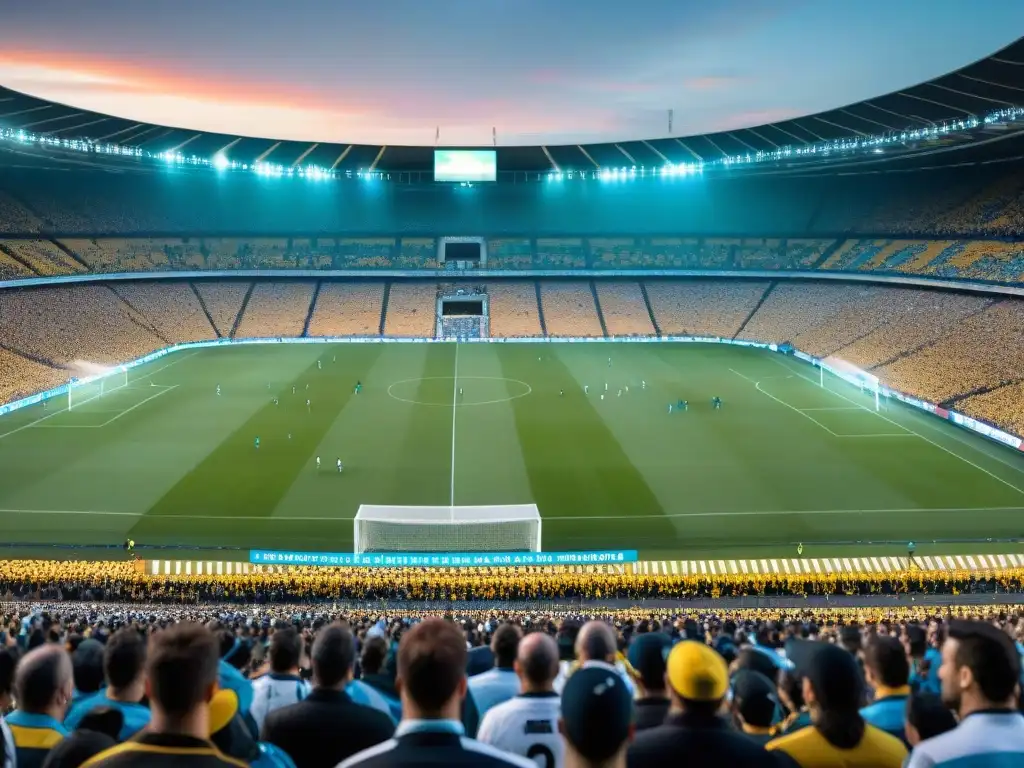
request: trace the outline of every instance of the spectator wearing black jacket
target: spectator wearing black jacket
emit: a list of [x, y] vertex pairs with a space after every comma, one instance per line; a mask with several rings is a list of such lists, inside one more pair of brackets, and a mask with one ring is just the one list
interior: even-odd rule
[[635, 672], [634, 679], [637, 689], [637, 697], [634, 703], [635, 709], [635, 725], [638, 732], [663, 724], [668, 714], [671, 702], [665, 689], [666, 656], [672, 645], [671, 637], [661, 632], [649, 632], [636, 636], [629, 646], [627, 657], [630, 665]]
[[674, 646], [668, 658], [666, 675], [672, 705], [666, 722], [662, 725], [639, 733], [627, 752], [629, 768], [687, 768], [691, 766], [742, 766], [746, 768], [758, 768], [777, 765], [774, 760], [761, 746], [745, 735], [734, 730], [719, 713], [729, 689], [729, 675], [724, 659], [710, 647], [698, 641], [685, 641]]
[[338, 623], [320, 629], [314, 640], [311, 656], [314, 686], [312, 691], [303, 701], [269, 712], [263, 725], [262, 740], [276, 745], [289, 754], [298, 768], [331, 768], [356, 753], [390, 739], [394, 732], [394, 726], [388, 716], [378, 710], [355, 703], [344, 690], [352, 679], [355, 660], [355, 643], [351, 631]]
[[460, 628], [441, 619], [429, 618], [417, 624], [404, 634], [400, 642], [396, 686], [401, 697], [403, 716], [393, 739], [358, 753], [342, 763], [342, 767], [379, 768], [432, 765], [459, 766], [481, 766], [485, 768], [537, 768], [534, 761], [509, 754], [465, 737], [460, 717], [463, 701], [467, 693], [467, 655], [466, 640]]

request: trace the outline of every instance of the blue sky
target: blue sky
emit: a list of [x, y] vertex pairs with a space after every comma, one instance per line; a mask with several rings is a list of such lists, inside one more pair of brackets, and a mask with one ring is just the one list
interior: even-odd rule
[[1024, 3], [1017, 0], [861, 0], [853, 4], [834, 0], [630, 0], [333, 0], [145, 0], [36, 0], [6, 3], [0, 14], [0, 84], [46, 98], [134, 119], [208, 131], [325, 142], [432, 144], [439, 127], [442, 144], [491, 144], [492, 126], [501, 145], [566, 144], [668, 136], [667, 111], [674, 110], [673, 136], [751, 126], [837, 107], [916, 84], [974, 61], [1013, 41], [1024, 29]]

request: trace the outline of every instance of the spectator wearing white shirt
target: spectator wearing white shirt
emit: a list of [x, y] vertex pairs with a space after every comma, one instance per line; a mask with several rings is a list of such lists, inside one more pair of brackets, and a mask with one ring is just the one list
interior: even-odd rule
[[253, 701], [250, 712], [258, 728], [262, 729], [266, 716], [272, 711], [304, 700], [312, 689], [311, 685], [301, 677], [300, 672], [303, 649], [303, 639], [294, 628], [289, 627], [275, 632], [271, 637], [269, 650], [270, 672], [253, 682]]
[[514, 668], [519, 643], [522, 637], [522, 631], [518, 626], [508, 623], [499, 625], [492, 636], [491, 647], [495, 660], [493, 669], [469, 679], [469, 693], [480, 722], [489, 709], [512, 698], [520, 692], [520, 680]]

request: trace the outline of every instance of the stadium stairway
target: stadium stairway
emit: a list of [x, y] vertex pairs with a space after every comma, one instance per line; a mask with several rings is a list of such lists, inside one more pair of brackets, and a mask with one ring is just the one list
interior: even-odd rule
[[171, 346], [172, 342], [160, 332], [160, 330], [148, 320], [143, 312], [136, 307], [112, 285], [105, 286], [130, 310], [126, 313], [130, 320], [143, 329], [151, 333], [162, 341], [166, 346]]
[[385, 283], [381, 307], [378, 334], [383, 337], [385, 335], [386, 319], [391, 288], [391, 281]]
[[591, 292], [594, 302], [598, 319], [601, 327], [603, 336], [606, 338], [609, 336], [604, 316], [597, 291], [595, 281], [591, 279], [590, 284]]
[[817, 269], [822, 267], [828, 259], [832, 257], [847, 241], [841, 238], [837, 238], [831, 245], [826, 248], [810, 267], [810, 269]]
[[222, 338], [222, 335], [220, 331], [217, 327], [207, 306], [201, 295], [193, 282], [189, 282], [188, 284], [196, 298], [198, 303], [205, 315], [213, 331], [216, 338]]
[[648, 292], [645, 283], [641, 281], [639, 284], [641, 292], [647, 312], [657, 337], [662, 337], [662, 332], [655, 316]]
[[92, 267], [79, 256], [62, 243], [55, 239], [50, 238], [48, 242], [52, 243], [55, 247], [64, 253], [67, 257], [83, 267], [86, 272], [93, 272]]
[[773, 291], [777, 284], [777, 281], [772, 281], [765, 290], [762, 295], [756, 303], [732, 337], [733, 339], [737, 339], [743, 331], [749, 322], [767, 299]]
[[229, 338], [235, 338], [237, 330], [239, 326], [255, 287], [256, 283], [254, 282], [249, 285], [241, 305], [232, 326], [229, 336]]
[[1007, 380], [988, 384], [954, 396], [938, 404], [940, 408], [949, 409], [953, 409], [957, 403], [972, 397], [985, 394], [1000, 388], [1007, 386], [1012, 386], [1024, 381], [1024, 377], [1017, 377]]
[[[869, 367], [869, 371], [885, 367], [901, 359], [909, 357], [936, 343], [953, 330], [952, 328], [947, 328], [937, 336], [909, 349], [904, 350], [889, 358], [881, 361]], [[965, 315], [959, 319], [960, 323], [992, 308], [999, 301], [991, 301], [986, 303], [975, 311]]]
[[[1002, 555], [961, 555], [915, 556], [912, 565], [907, 557], [885, 556], [830, 558], [774, 558], [739, 560], [666, 560], [642, 561], [625, 565], [587, 565], [565, 566], [583, 572], [626, 572], [646, 575], [721, 576], [762, 576], [812, 574], [882, 575], [904, 573], [908, 571], [939, 572], [981, 572], [1024, 567], [1024, 554], [1006, 554]], [[144, 573], [155, 576], [238, 575], [260, 572], [287, 573], [293, 565], [259, 565], [238, 561], [184, 560], [145, 560]]]
[[547, 337], [548, 335], [544, 313], [540, 285], [539, 281], [535, 281], [534, 287], [535, 287], [536, 300], [538, 313], [538, 317], [543, 336]]
[[24, 277], [32, 277], [39, 274], [37, 270], [33, 269], [32, 266], [21, 257], [12, 249], [0, 244], [0, 253], [2, 253], [22, 266], [30, 273]]
[[316, 305], [322, 285], [322, 281], [318, 280], [315, 285], [310, 301], [301, 336], [304, 337], [308, 337], [310, 324], [315, 310]]
[[64, 370], [63, 366], [52, 360], [35, 355], [29, 352], [12, 347], [4, 343], [0, 342], [0, 349], [31, 361], [43, 366], [59, 370]]

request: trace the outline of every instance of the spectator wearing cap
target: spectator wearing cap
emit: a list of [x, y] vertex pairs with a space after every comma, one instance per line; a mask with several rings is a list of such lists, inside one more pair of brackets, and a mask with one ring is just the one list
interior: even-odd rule
[[186, 765], [196, 768], [212, 768], [216, 766], [245, 766], [244, 762], [225, 756], [209, 739], [211, 728], [211, 704], [217, 692], [218, 668], [218, 641], [210, 631], [198, 624], [182, 623], [156, 633], [152, 638], [146, 662], [146, 692], [152, 712], [150, 726], [132, 739], [105, 751], [83, 764], [85, 768], [100, 766], [104, 768], [159, 768]]
[[494, 658], [494, 665], [492, 669], [470, 678], [468, 684], [469, 693], [478, 723], [482, 721], [489, 709], [496, 705], [509, 700], [520, 692], [520, 680], [514, 669], [518, 646], [522, 636], [522, 630], [514, 624], [504, 623], [495, 628], [490, 645]]
[[0, 767], [5, 768], [13, 768], [15, 763], [15, 749], [13, 736], [6, 722], [3, 717], [3, 713], [9, 710], [13, 702], [15, 671], [17, 660], [17, 648], [8, 647], [0, 650]]
[[943, 704], [959, 714], [960, 723], [955, 729], [923, 741], [915, 747], [908, 762], [908, 768], [945, 768], [953, 766], [1024, 766], [1024, 718], [1016, 708], [1016, 703], [1021, 671], [1021, 662], [1014, 643], [1006, 633], [988, 623], [977, 621], [951, 621], [943, 647], [940, 674]]
[[462, 703], [467, 693], [466, 663], [468, 654], [464, 633], [456, 625], [437, 618], [429, 618], [416, 624], [402, 636], [399, 647], [396, 686], [401, 698], [403, 717], [396, 730], [394, 738], [356, 754], [341, 763], [342, 768], [354, 767], [377, 768], [431, 764], [454, 766], [468, 766], [536, 768], [534, 761], [503, 752], [466, 736], [460, 718]]
[[278, 746], [291, 756], [298, 768], [331, 768], [355, 753], [390, 739], [394, 732], [394, 726], [389, 717], [381, 712], [355, 703], [345, 690], [354, 673], [355, 653], [355, 640], [350, 630], [340, 624], [333, 624], [319, 630], [315, 636], [311, 656], [314, 684], [312, 691], [300, 702], [272, 710], [264, 722], [262, 736], [263, 740]]
[[146, 641], [135, 629], [125, 628], [114, 633], [104, 648], [103, 666], [106, 688], [79, 701], [70, 708], [64, 722], [66, 728], [73, 730], [77, 729], [84, 716], [95, 708], [108, 707], [121, 711], [122, 723], [118, 741], [128, 740], [150, 722], [150, 710], [141, 703], [145, 694], [145, 677]]
[[261, 729], [268, 714], [276, 710], [304, 700], [311, 690], [311, 685], [300, 676], [300, 668], [303, 652], [303, 639], [294, 627], [277, 630], [271, 637], [269, 649], [270, 672], [256, 679], [252, 684], [253, 697], [250, 713], [258, 729]]
[[772, 726], [778, 706], [777, 692], [771, 679], [761, 673], [747, 669], [736, 671], [732, 678], [732, 700], [730, 706], [734, 719], [741, 731], [763, 746], [773, 737]]
[[672, 704], [666, 723], [638, 734], [628, 750], [628, 765], [632, 768], [657, 768], [661, 766], [746, 766], [752, 768], [775, 765], [774, 760], [761, 746], [748, 737], [733, 730], [719, 713], [729, 689], [728, 669], [723, 658], [709, 646], [696, 641], [683, 641], [673, 647], [667, 659], [666, 679]]
[[[621, 675], [612, 667], [602, 664], [594, 664], [575, 672], [566, 683], [561, 699], [562, 716], [559, 725], [565, 746], [564, 768], [625, 768], [627, 748], [634, 735], [632, 695]], [[556, 762], [547, 762], [549, 766], [561, 765]]]
[[636, 731], [642, 731], [663, 724], [668, 714], [671, 703], [665, 688], [666, 661], [672, 646], [672, 639], [662, 632], [648, 632], [635, 637], [628, 648], [627, 658], [634, 673], [637, 696], [634, 702]]
[[907, 700], [906, 713], [906, 733], [907, 741], [911, 748], [915, 747], [923, 741], [940, 735], [955, 728], [957, 723], [952, 711], [943, 703], [939, 695], [926, 692], [919, 692], [911, 695]]
[[541, 632], [535, 632], [525, 636], [519, 644], [514, 668], [521, 684], [521, 693], [509, 700], [491, 708], [482, 721], [478, 736], [480, 741], [508, 752], [537, 760], [546, 766], [563, 766], [564, 745], [558, 728], [561, 711], [559, 696], [554, 690], [553, 683], [558, 673], [558, 648], [553, 638]]
[[786, 645], [787, 656], [795, 665], [803, 680], [803, 696], [810, 709], [812, 726], [770, 741], [767, 750], [783, 752], [802, 768], [822, 768], [840, 765], [852, 768], [900, 768], [907, 754], [906, 747], [899, 739], [867, 723], [860, 714], [864, 689], [863, 679], [857, 661], [852, 654], [840, 646], [816, 641], [792, 640]]
[[905, 730], [906, 703], [911, 691], [909, 684], [909, 663], [903, 646], [897, 638], [889, 636], [875, 636], [868, 644], [864, 652], [864, 665], [866, 681], [874, 690], [874, 701], [860, 710], [865, 721], [897, 737], [906, 743]]

